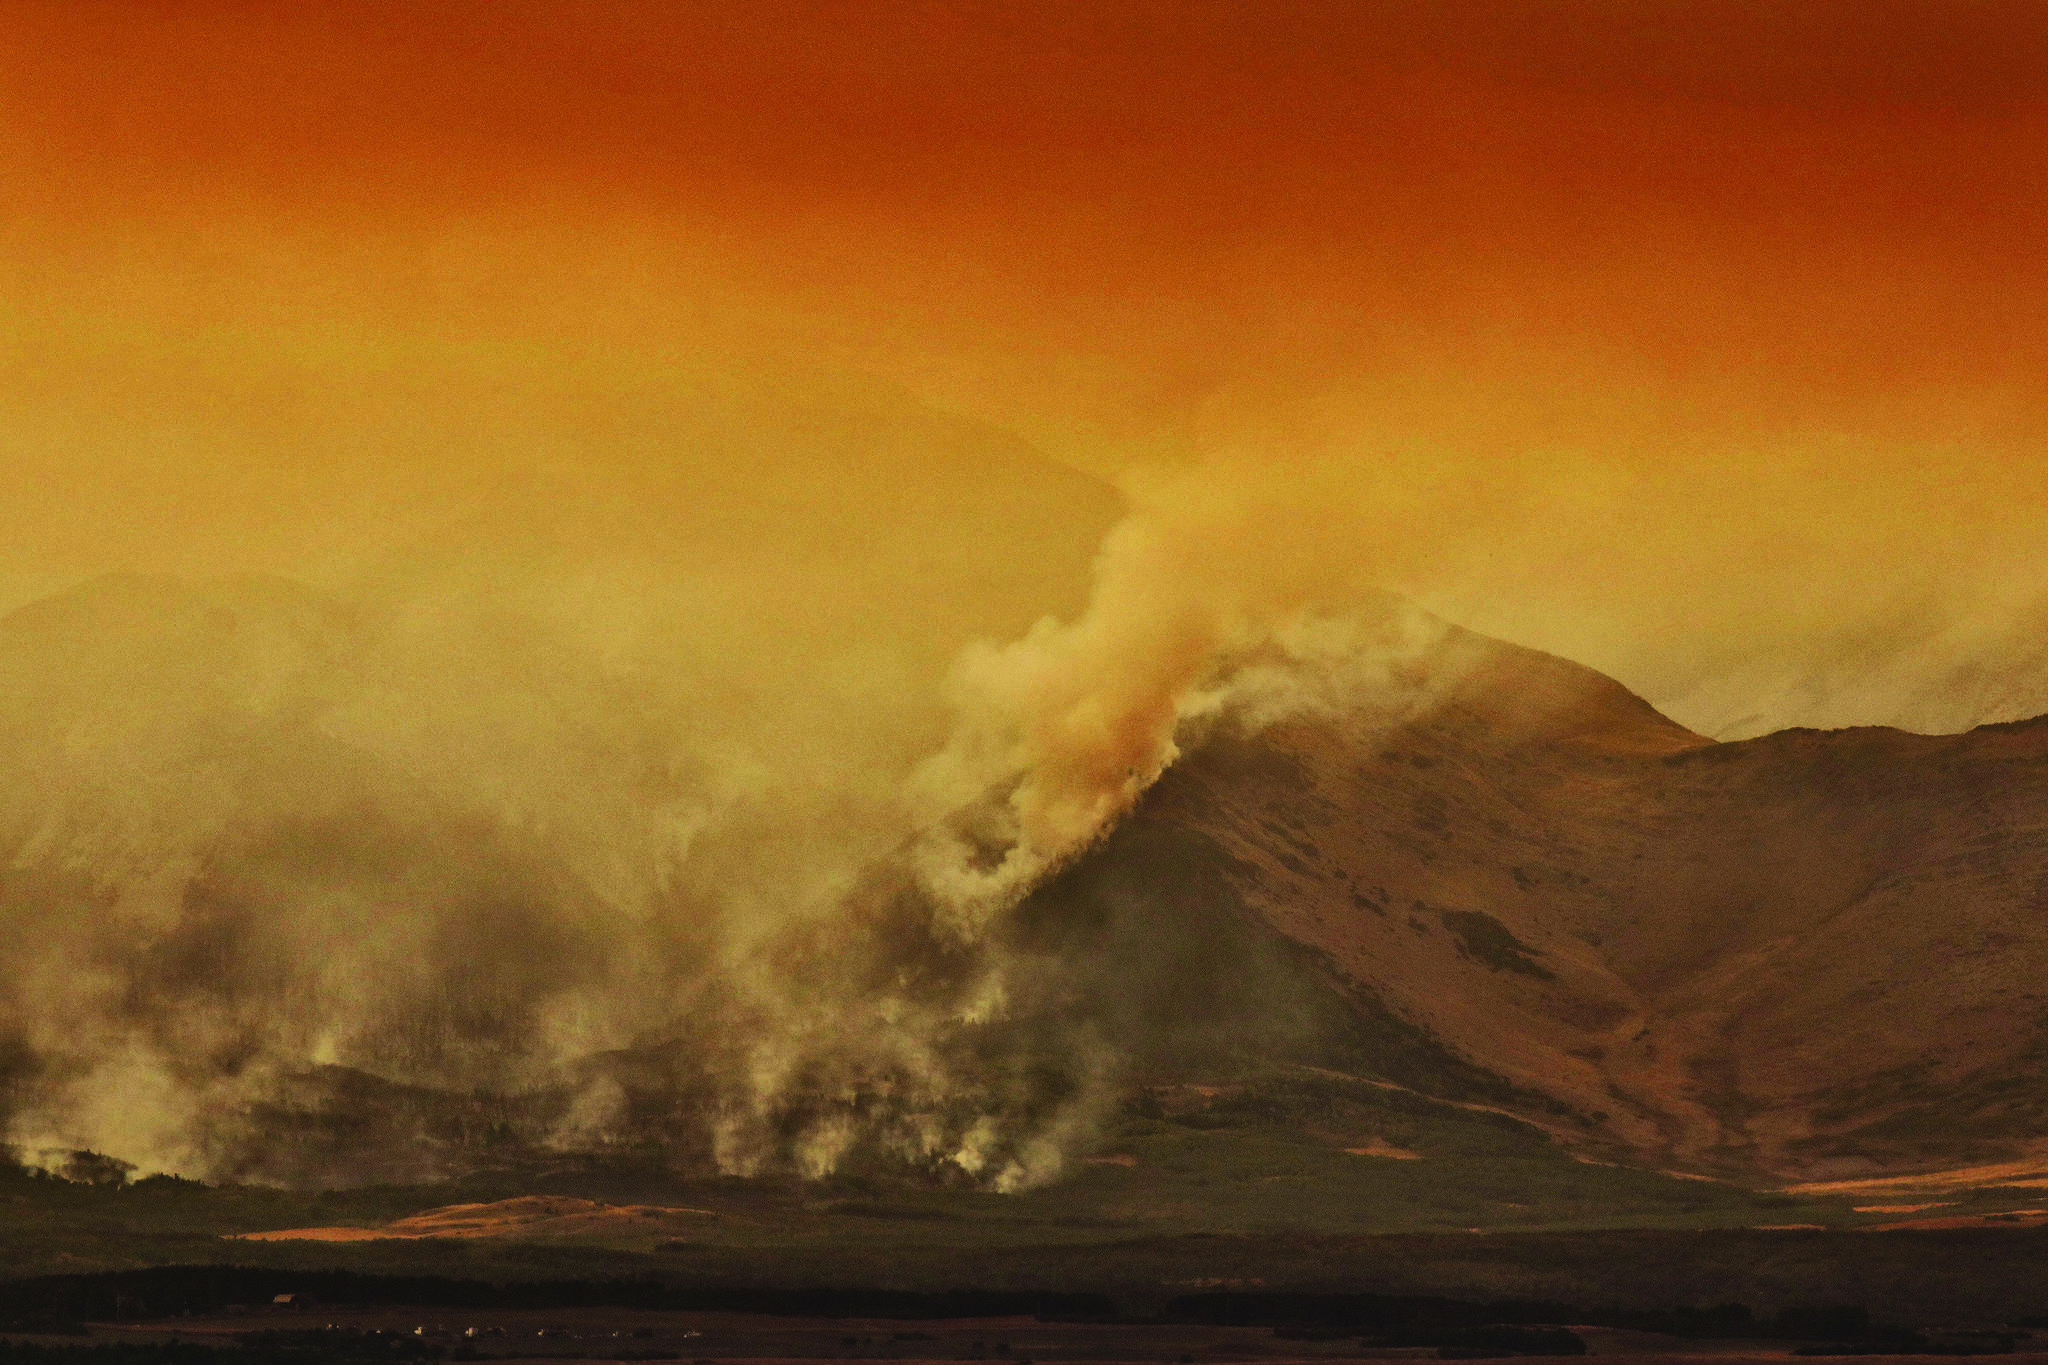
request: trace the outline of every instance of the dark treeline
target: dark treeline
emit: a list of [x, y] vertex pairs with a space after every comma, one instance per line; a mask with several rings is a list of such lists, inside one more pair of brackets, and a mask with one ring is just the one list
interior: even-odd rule
[[1743, 1304], [1655, 1309], [1593, 1308], [1546, 1300], [1462, 1300], [1444, 1297], [1341, 1293], [1215, 1291], [1172, 1299], [1165, 1305], [1165, 1316], [1176, 1321], [1223, 1325], [1324, 1328], [1382, 1337], [1441, 1332], [1494, 1325], [1559, 1324], [1616, 1327], [1687, 1338], [1770, 1338], [1790, 1340], [1846, 1339], [1865, 1335], [1871, 1326], [1869, 1313], [1860, 1307], [1790, 1308], [1761, 1319]]
[[1764, 1316], [1739, 1303], [1654, 1309], [1581, 1306], [1557, 1301], [1513, 1299], [1462, 1300], [1443, 1297], [1340, 1293], [1213, 1291], [1169, 1300], [1162, 1313], [1167, 1320], [1225, 1326], [1268, 1326], [1281, 1335], [1317, 1339], [1356, 1338], [1373, 1347], [1439, 1347], [1439, 1356], [1583, 1355], [1585, 1342], [1561, 1326], [1618, 1328], [1689, 1339], [1765, 1340], [1801, 1343], [1800, 1355], [1930, 1354], [1967, 1355], [2006, 1353], [2031, 1335], [2021, 1323], [2000, 1331], [1940, 1330], [1878, 1321], [1861, 1305], [1793, 1305]]
[[928, 1292], [871, 1288], [678, 1285], [645, 1278], [612, 1278], [493, 1281], [427, 1276], [378, 1275], [339, 1270], [294, 1270], [254, 1267], [187, 1265], [35, 1278], [0, 1283], [0, 1324], [60, 1321], [96, 1321], [216, 1313], [238, 1305], [268, 1305], [277, 1295], [292, 1294], [324, 1304], [372, 1306], [394, 1305], [503, 1310], [516, 1309], [600, 1307], [649, 1310], [749, 1313], [774, 1316], [924, 1320], [1027, 1315], [1074, 1320], [1108, 1320], [1117, 1315], [1115, 1302], [1099, 1294], [965, 1288]]
[[438, 1347], [416, 1348], [403, 1338], [378, 1336], [337, 1337], [322, 1341], [265, 1334], [228, 1345], [205, 1345], [183, 1341], [83, 1345], [23, 1342], [0, 1339], [0, 1365], [353, 1365], [365, 1361], [398, 1361], [410, 1365], [441, 1358], [448, 1353]]
[[[442, 1307], [487, 1310], [596, 1307], [808, 1317], [925, 1320], [1007, 1316], [1106, 1322], [1125, 1318], [1114, 1299], [1097, 1293], [962, 1288], [934, 1291], [827, 1286], [690, 1285], [645, 1278], [505, 1280], [217, 1265], [184, 1265], [41, 1277], [0, 1283], [0, 1324], [160, 1318], [266, 1305], [283, 1293], [326, 1305]], [[1879, 1330], [1867, 1309], [1853, 1305], [1794, 1306], [1763, 1316], [1738, 1303], [1660, 1308], [1591, 1307], [1558, 1301], [1275, 1291], [1210, 1291], [1171, 1298], [1146, 1321], [1335, 1331], [1385, 1340], [1414, 1335], [1417, 1344], [1434, 1344], [1447, 1332], [1499, 1325], [1575, 1324], [1629, 1329], [1695, 1339], [1860, 1340]]]
[[[1797, 1305], [1760, 1315], [1741, 1303], [1657, 1308], [1594, 1306], [1551, 1300], [1286, 1291], [1210, 1291], [1174, 1297], [1153, 1310], [1133, 1314], [1100, 1293], [962, 1288], [934, 1291], [850, 1287], [689, 1284], [631, 1277], [494, 1281], [483, 1279], [238, 1266], [184, 1265], [0, 1281], [0, 1332], [81, 1332], [81, 1323], [219, 1314], [239, 1306], [267, 1311], [280, 1294], [316, 1305], [493, 1310], [592, 1308], [739, 1313], [802, 1318], [932, 1320], [1024, 1316], [1068, 1322], [1149, 1322], [1271, 1328], [1281, 1335], [1316, 1339], [1355, 1338], [1372, 1346], [1438, 1347], [1440, 1355], [1568, 1355], [1586, 1350], [1570, 1327], [1621, 1328], [1683, 1338], [1777, 1340], [1803, 1344], [1802, 1354], [1921, 1352], [1965, 1355], [2007, 1351], [2029, 1334], [2017, 1328], [1959, 1333], [1926, 1323], [1881, 1322], [1860, 1305]], [[0, 1344], [0, 1365], [100, 1361], [113, 1365], [129, 1358], [116, 1346]], [[196, 1365], [222, 1365], [280, 1350], [277, 1332], [253, 1332], [233, 1347], [177, 1346]], [[337, 1337], [319, 1347], [330, 1354], [351, 1345]], [[306, 1361], [305, 1348], [284, 1355]]]
[[[1870, 1334], [1870, 1313], [1857, 1306], [1792, 1307], [1762, 1318], [1740, 1303], [1648, 1309], [1581, 1306], [1558, 1301], [1514, 1299], [1468, 1300], [1429, 1296], [1271, 1291], [1213, 1291], [1171, 1299], [1163, 1313], [1171, 1321], [1284, 1328], [1315, 1328], [1383, 1339], [1384, 1345], [1435, 1344], [1443, 1332], [1497, 1325], [1568, 1324], [1622, 1328], [1693, 1339], [1853, 1340]], [[1414, 1343], [1393, 1339], [1416, 1335]]]

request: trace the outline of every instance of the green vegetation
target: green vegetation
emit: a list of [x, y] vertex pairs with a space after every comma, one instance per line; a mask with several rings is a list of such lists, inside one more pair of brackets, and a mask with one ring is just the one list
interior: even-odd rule
[[1455, 938], [1462, 952], [1489, 967], [1546, 980], [1554, 979], [1554, 973], [1535, 962], [1531, 954], [1537, 951], [1522, 942], [1498, 920], [1484, 912], [1468, 910], [1438, 910], [1438, 917]]

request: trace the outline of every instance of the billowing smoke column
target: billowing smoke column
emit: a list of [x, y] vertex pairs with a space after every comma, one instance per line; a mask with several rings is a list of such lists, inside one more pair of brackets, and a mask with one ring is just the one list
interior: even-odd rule
[[[778, 725], [714, 727], [670, 682], [675, 658], [599, 647], [551, 583], [526, 593], [431, 575], [381, 596], [321, 594], [280, 580], [105, 580], [15, 614], [5, 624], [5, 765], [15, 770], [0, 817], [9, 855], [0, 925], [0, 1061], [9, 1145], [32, 1161], [90, 1148], [144, 1167], [201, 1176], [327, 1182], [435, 1176], [495, 1151], [638, 1149], [678, 1165], [822, 1175], [849, 1160], [894, 1162], [1011, 1189], [1049, 1178], [1112, 1094], [1124, 1040], [1062, 1031], [1032, 982], [1010, 971], [1001, 922], [1022, 896], [1112, 828], [1197, 729], [1233, 709], [1248, 724], [1315, 701], [1314, 679], [1353, 694], [1386, 680], [1355, 668], [1423, 637], [1309, 629], [1303, 609], [1346, 593], [1345, 573], [1314, 556], [1264, 557], [1258, 578], [1233, 543], [1256, 532], [1256, 512], [1158, 490], [1103, 544], [1086, 612], [962, 654], [944, 686], [951, 727], [934, 751], [862, 782], [856, 742], [829, 756], [772, 741]], [[662, 600], [643, 583], [635, 639], [682, 640], [695, 599]]]
[[1084, 615], [1069, 625], [1045, 618], [1017, 642], [970, 647], [952, 671], [949, 695], [958, 721], [945, 748], [917, 768], [911, 789], [923, 815], [915, 858], [926, 888], [970, 933], [1057, 865], [1100, 836], [1176, 758], [1184, 722], [1221, 704], [1231, 680], [1221, 673], [1280, 636], [1312, 608], [1366, 607], [1375, 617], [1389, 607], [1366, 588], [1362, 565], [1339, 546], [1313, 537], [1275, 543], [1280, 527], [1301, 528], [1292, 497], [1261, 497], [1199, 471], [1140, 488], [1138, 510], [1112, 531], [1097, 560], [1094, 592]]
[[1247, 629], [1233, 603], [1208, 601], [1189, 588], [1186, 543], [1149, 519], [1132, 519], [1114, 531], [1099, 561], [1097, 591], [1086, 615], [1070, 626], [1045, 618], [1018, 642], [973, 647], [960, 659], [949, 689], [960, 721], [946, 747], [918, 768], [912, 790], [930, 823], [917, 848], [919, 872], [935, 900], [955, 915], [959, 932], [970, 935], [1056, 864], [1100, 835], [1176, 757], [1175, 733], [1184, 699], [1214, 665], [1224, 638]]

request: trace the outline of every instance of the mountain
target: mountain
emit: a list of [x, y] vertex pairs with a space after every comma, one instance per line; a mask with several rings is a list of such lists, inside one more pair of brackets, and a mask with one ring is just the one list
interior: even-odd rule
[[[90, 1147], [151, 1169], [322, 1185], [437, 1178], [487, 1165], [607, 1151], [697, 1172], [911, 1171], [989, 1183], [1092, 1179], [1085, 1158], [1216, 1142], [1306, 1144], [1338, 1164], [1384, 1155], [1373, 1217], [1405, 1216], [1400, 1188], [1478, 1189], [1481, 1151], [1563, 1188], [1595, 1162], [1759, 1186], [2048, 1159], [2048, 719], [1931, 737], [1870, 728], [1710, 742], [1583, 666], [1435, 622], [1374, 667], [1289, 684], [1290, 705], [1251, 705], [1239, 674], [1238, 692], [1125, 818], [974, 945], [947, 935], [879, 843], [847, 844], [831, 900], [801, 900], [832, 804], [762, 805], [776, 749], [721, 767], [700, 720], [702, 693], [494, 600], [455, 594], [346, 598], [267, 578], [204, 583], [131, 577], [97, 582], [0, 619], [0, 1115], [24, 1152]], [[1419, 1227], [1476, 1221], [1460, 1194]], [[1234, 1207], [1264, 1218], [1271, 1191], [1253, 1181]], [[786, 753], [816, 749], [810, 730], [791, 729]], [[1214, 1191], [1160, 1205], [1220, 1207]], [[1467, 1165], [1430, 1163], [1463, 1143]]]
[[[1367, 717], [1297, 720], [1213, 740], [1170, 770], [1093, 860], [1108, 864], [1161, 840], [1202, 851], [1201, 894], [1302, 952], [1354, 1009], [1412, 1029], [1410, 1054], [1436, 1049], [1439, 1060], [1396, 1079], [1447, 1094], [1472, 1094], [1475, 1073], [1494, 1080], [1494, 1101], [1602, 1158], [1746, 1179], [1817, 1179], [2025, 1158], [2048, 1150], [2048, 718], [1931, 737], [1884, 729], [1796, 731], [1715, 744], [1665, 719], [1613, 681], [1560, 659], [1449, 629], [1418, 667], [1448, 683], [1428, 706], [1392, 726]], [[1114, 876], [1100, 864], [1069, 875]]]
[[1745, 665], [1717, 670], [1692, 686], [1660, 699], [1670, 712], [1701, 731], [1723, 739], [1749, 738], [1800, 725], [1882, 724], [1925, 733], [1952, 733], [1985, 723], [2025, 719], [2048, 712], [2048, 595], [2020, 596], [2001, 610], [1956, 616], [1921, 602], [1878, 613], [1834, 638], [1811, 641], [1805, 648], [1765, 650]]

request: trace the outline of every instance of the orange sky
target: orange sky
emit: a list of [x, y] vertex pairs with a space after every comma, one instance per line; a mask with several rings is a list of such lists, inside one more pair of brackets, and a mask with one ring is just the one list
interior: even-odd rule
[[[1112, 822], [1227, 698], [1224, 669], [1259, 660], [1276, 706], [1380, 687], [1385, 633], [1342, 618], [1364, 589], [1392, 588], [1457, 621], [1602, 668], [1687, 725], [1724, 739], [1794, 724], [1959, 728], [2048, 709], [2048, 4], [1947, 0], [0, 0], [0, 765], [0, 829], [32, 872], [9, 905], [20, 1035], [51, 1086], [7, 1141], [205, 1173], [204, 1136], [304, 1064], [360, 1065], [406, 1083], [507, 1088], [667, 1030], [693, 972], [760, 1016], [725, 1112], [770, 1116], [812, 1057], [928, 1079], [927, 1015], [866, 998], [879, 974], [821, 991], [811, 930], [914, 877], [942, 944], [969, 944], [1015, 896]], [[414, 1052], [492, 980], [539, 1012], [511, 1052], [489, 1028]], [[237, 975], [210, 944], [250, 945]], [[945, 1004], [978, 1020], [1000, 995]]]
[[[1101, 473], [1190, 464], [1279, 507], [1308, 487], [1397, 584], [1676, 697], [1740, 653], [1730, 639], [1801, 639], [1864, 591], [1967, 618], [2039, 558], [2048, 332], [2039, 226], [2048, 207], [2048, 12], [2028, 3], [1567, 3], [763, 3], [51, 3], [0, 6], [0, 301], [17, 325], [0, 407], [16, 429], [0, 500], [27, 529], [0, 582], [8, 600], [108, 566], [275, 567], [349, 539], [359, 505], [477, 496], [478, 480], [538, 444], [602, 446], [612, 399], [682, 360], [747, 387], [842, 373], [1020, 434], [1057, 461]], [[617, 467], [678, 457], [645, 443], [589, 458]], [[1656, 652], [1688, 631], [1710, 643]]]
[[[810, 307], [874, 310], [949, 341], [995, 329], [994, 345], [1090, 346], [1199, 385], [1277, 338], [1295, 342], [1282, 367], [1322, 361], [1414, 320], [1589, 335], [1665, 370], [1792, 368], [1821, 388], [2032, 377], [2044, 327], [2020, 287], [2034, 283], [2048, 100], [2048, 17], [2026, 4], [1627, 4], [395, 4], [63, 3], [6, 7], [4, 84], [15, 231], [58, 253], [104, 250], [104, 233], [138, 235], [166, 267], [238, 275], [234, 231], [275, 232], [373, 292], [413, 290], [420, 263], [379, 253], [424, 237], [448, 255], [506, 225], [564, 233], [636, 223], [689, 269], [705, 257]], [[519, 303], [517, 281], [474, 310]], [[1250, 324], [1253, 335], [1215, 336], [1203, 327]]]

